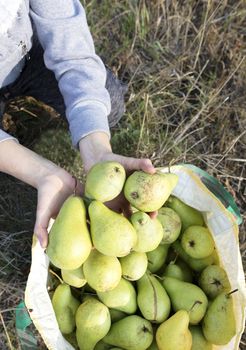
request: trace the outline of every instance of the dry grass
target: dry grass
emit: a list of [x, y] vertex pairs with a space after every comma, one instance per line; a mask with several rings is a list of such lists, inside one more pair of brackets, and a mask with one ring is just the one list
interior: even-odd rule
[[[91, 0], [83, 1], [98, 51], [102, 57], [118, 76], [129, 84], [129, 90], [126, 115], [112, 133], [112, 144], [115, 151], [129, 156], [150, 157], [156, 166], [186, 162], [195, 164], [219, 179], [233, 196], [242, 213], [245, 223], [246, 174], [246, 91], [245, 28], [246, 10], [244, 1], [223, 0], [209, 1], [167, 1], [155, 0], [144, 1]], [[14, 349], [17, 348], [12, 311], [22, 297], [30, 261], [30, 248], [36, 201], [36, 192], [23, 184], [1, 174], [0, 181], [0, 224], [1, 298], [0, 311], [6, 328], [0, 335], [0, 349], [10, 349], [6, 336], [7, 332]], [[35, 150], [80, 176], [81, 165], [78, 155], [69, 145], [69, 139], [66, 132], [61, 131], [55, 134], [51, 132], [36, 144]], [[245, 224], [240, 227], [240, 246], [245, 267], [246, 258]], [[50, 145], [57, 144], [57, 150], [52, 153]], [[246, 345], [245, 336], [242, 340], [242, 350]]]

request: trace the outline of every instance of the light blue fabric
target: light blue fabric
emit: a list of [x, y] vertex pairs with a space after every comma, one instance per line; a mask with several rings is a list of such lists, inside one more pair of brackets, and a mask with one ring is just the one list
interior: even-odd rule
[[[26, 54], [25, 49], [30, 50], [33, 31], [32, 25], [35, 26], [39, 40], [44, 49], [44, 60], [47, 68], [54, 72], [66, 106], [66, 114], [69, 124], [73, 145], [76, 146], [81, 138], [96, 131], [104, 132], [110, 135], [107, 116], [110, 112], [110, 97], [105, 87], [106, 77], [106, 70], [100, 58], [96, 55], [92, 37], [87, 24], [85, 12], [79, 0], [23, 0], [16, 19], [6, 33], [0, 35], [0, 88], [17, 78], [22, 68], [21, 61]], [[0, 141], [7, 139], [7, 134], [0, 130]], [[0, 10], [2, 11], [1, 5], [3, 0], [0, 0]], [[7, 5], [9, 0], [5, 0]]]

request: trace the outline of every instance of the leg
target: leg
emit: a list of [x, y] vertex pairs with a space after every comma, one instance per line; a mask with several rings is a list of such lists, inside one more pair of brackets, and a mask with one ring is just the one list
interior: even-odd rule
[[[43, 50], [37, 39], [36, 39], [30, 52], [30, 59], [27, 63], [23, 71], [17, 81], [7, 87], [9, 98], [14, 99], [20, 96], [30, 96], [42, 102], [46, 105], [51, 107], [63, 117], [65, 117], [65, 107], [62, 95], [59, 90], [57, 82], [54, 73], [46, 68], [43, 61]], [[124, 96], [127, 90], [127, 85], [123, 83], [115, 77], [111, 70], [107, 69], [107, 76], [106, 87], [109, 92], [111, 100], [111, 112], [108, 118], [110, 127], [114, 127], [121, 118], [125, 111]], [[33, 129], [38, 129], [40, 133], [44, 127], [50, 126], [54, 126], [54, 120], [56, 124], [57, 119], [54, 115], [54, 113], [50, 115], [49, 120], [44, 121], [42, 112], [42, 116], [33, 121]], [[30, 128], [29, 119], [24, 126], [24, 129]], [[16, 123], [20, 122], [18, 119], [21, 115], [16, 115]], [[21, 124], [17, 129], [23, 129], [23, 120]], [[6, 131], [11, 132], [11, 128], [9, 131], [5, 126]], [[34, 133], [36, 139], [39, 135]], [[24, 130], [20, 131], [21, 134]], [[39, 123], [36, 127], [34, 126]], [[16, 136], [19, 137], [18, 133]]]

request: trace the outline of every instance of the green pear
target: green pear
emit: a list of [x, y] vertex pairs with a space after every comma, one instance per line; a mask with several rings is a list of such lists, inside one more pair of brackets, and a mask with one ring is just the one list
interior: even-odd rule
[[236, 323], [233, 306], [232, 293], [222, 292], [212, 301], [207, 311], [202, 323], [203, 334], [208, 341], [216, 345], [225, 345], [235, 336], [236, 332]]
[[184, 262], [186, 262], [189, 267], [193, 270], [199, 272], [200, 272], [206, 267], [215, 263], [216, 263], [217, 259], [217, 254], [215, 250], [213, 252], [211, 255], [205, 258], [199, 259], [195, 259], [190, 257], [184, 250], [181, 245], [180, 241], [176, 240], [172, 245], [172, 247], [174, 250]]
[[206, 267], [202, 272], [199, 278], [198, 283], [205, 293], [209, 298], [213, 299], [217, 296], [222, 292], [225, 291], [229, 291], [231, 288], [230, 283], [228, 279], [226, 271], [221, 267], [217, 265], [213, 265]]
[[127, 316], [127, 314], [121, 311], [113, 309], [114, 308], [110, 308], [109, 311], [110, 312], [111, 322], [113, 323], [122, 319]]
[[101, 341], [97, 343], [94, 349], [95, 350], [109, 350], [107, 349], [112, 350], [125, 350], [121, 348], [116, 347], [118, 348], [114, 347], [112, 349], [112, 346], [103, 342], [104, 341]]
[[190, 324], [197, 324], [201, 321], [205, 314], [207, 308], [208, 302], [207, 298], [205, 294], [202, 289], [192, 283], [181, 281], [177, 279], [170, 277], [163, 277], [163, 284], [171, 300], [172, 306], [175, 311], [181, 310], [185, 310], [189, 312]]
[[89, 255], [92, 247], [89, 232], [86, 221], [86, 210], [82, 198], [75, 196], [70, 196], [64, 203], [58, 214], [57, 218], [51, 228], [49, 235], [49, 242], [46, 251], [49, 258], [53, 265], [61, 269], [72, 270], [79, 268], [87, 258]]
[[163, 207], [158, 210], [158, 214], [157, 218], [161, 223], [163, 230], [163, 237], [161, 243], [166, 244], [170, 244], [174, 242], [179, 236], [181, 231], [181, 220], [177, 213], [172, 209], [167, 207]]
[[156, 249], [150, 252], [147, 252], [148, 265], [147, 268], [149, 271], [153, 273], [158, 271], [164, 264], [166, 260], [168, 252], [169, 246], [169, 245], [164, 244], [160, 244]]
[[89, 198], [97, 200], [103, 202], [109, 201], [113, 199], [119, 195], [123, 188], [125, 181], [126, 175], [124, 167], [120, 163], [111, 161], [104, 161], [96, 164], [90, 169], [87, 175], [85, 185], [85, 196]]
[[194, 208], [186, 204], [182, 201], [176, 197], [172, 196], [170, 196], [165, 204], [168, 207], [174, 210], [179, 216], [181, 220], [182, 224], [182, 231], [183, 231], [190, 226], [197, 225], [203, 226], [204, 224], [203, 216], [202, 216], [201, 212], [200, 212]]
[[209, 342], [206, 339], [203, 334], [202, 330], [200, 326], [192, 326], [189, 328], [192, 335], [192, 346], [191, 350], [212, 350], [213, 345]]
[[[47, 289], [49, 292], [50, 293], [56, 289], [61, 282], [53, 273], [48, 273], [47, 280]], [[59, 269], [57, 272], [59, 273]]]
[[175, 261], [171, 261], [165, 268], [163, 276], [172, 277], [178, 279], [182, 281], [188, 282], [192, 282], [193, 278], [192, 272], [191, 271], [189, 267], [181, 260], [180, 260], [176, 262]]
[[79, 350], [79, 349], [76, 337], [76, 333], [74, 331], [73, 333], [67, 334], [64, 335], [64, 338], [72, 345], [75, 350]]
[[77, 340], [80, 350], [91, 350], [95, 348], [96, 343], [100, 341], [108, 332], [110, 328], [111, 324], [110, 316], [108, 308], [104, 304], [99, 301], [95, 299], [91, 298], [82, 303], [79, 307], [76, 313], [76, 334]]
[[181, 237], [181, 243], [182, 247], [187, 254], [191, 257], [195, 259], [201, 259], [205, 258], [209, 256], [213, 253], [215, 246], [214, 241], [209, 230], [206, 228], [201, 226], [195, 225], [197, 226], [189, 226], [183, 233]]
[[82, 297], [82, 302], [84, 302], [90, 299], [92, 299], [95, 300], [93, 299], [99, 300], [98, 296], [96, 295], [98, 294], [90, 294], [84, 293]]
[[71, 286], [78, 288], [80, 288], [86, 284], [87, 282], [84, 276], [83, 269], [82, 265], [78, 268], [73, 270], [61, 270], [62, 280]]
[[157, 210], [162, 207], [165, 202], [168, 198], [176, 185], [178, 181], [178, 176], [174, 174], [168, 173], [164, 173], [157, 171], [153, 174], [149, 174], [142, 171], [136, 171], [128, 177], [125, 183], [124, 189], [124, 193], [126, 198], [130, 203], [133, 206], [139, 210], [145, 212], [152, 212]]
[[102, 254], [95, 249], [94, 248], [88, 258], [83, 265], [83, 271], [86, 279], [89, 285], [98, 292], [103, 292], [114, 289], [119, 283], [121, 279], [121, 266], [119, 261], [116, 257], [108, 256]]
[[91, 234], [93, 243], [96, 249], [102, 253], [106, 255], [118, 257], [122, 257], [128, 255], [136, 243], [137, 239], [137, 235], [135, 230], [129, 221], [123, 215], [119, 214], [108, 208], [102, 203], [98, 201], [93, 201], [89, 207], [89, 212], [91, 227]]
[[147, 350], [159, 350], [157, 344], [156, 339], [154, 339], [151, 345], [150, 344], [150, 348], [149, 346]]
[[133, 214], [130, 219], [132, 224], [136, 231], [137, 235], [137, 243], [133, 246], [133, 250], [139, 252], [148, 252], [153, 250], [157, 248], [161, 241], [163, 236], [163, 232], [161, 222], [157, 219], [151, 219], [149, 215], [140, 211]]
[[188, 264], [192, 270], [193, 269], [195, 271], [200, 272], [206, 267], [215, 263], [216, 261], [216, 253], [214, 249], [214, 252], [209, 256], [205, 258], [199, 259], [195, 259], [190, 257], [189, 260]]
[[146, 270], [147, 269], [148, 261], [146, 253], [132, 251], [131, 253], [124, 257], [120, 258], [119, 259], [121, 265], [122, 271], [122, 276], [126, 279], [132, 281], [138, 280], [138, 279], [142, 277]]
[[179, 310], [172, 316], [158, 327], [156, 334], [156, 339], [159, 350], [191, 350], [192, 342], [192, 337], [188, 327], [189, 323], [189, 313], [185, 310]]
[[96, 345], [94, 348], [94, 350], [109, 350], [109, 349], [111, 350], [111, 345], [104, 343], [101, 339]]
[[156, 323], [160, 323], [167, 319], [169, 315], [171, 306], [170, 300], [165, 290], [162, 285], [157, 279], [157, 278], [147, 271], [142, 278], [137, 281], [137, 287], [138, 291], [137, 298], [137, 302], [140, 310], [145, 319]]
[[143, 318], [137, 315], [130, 315], [121, 320], [114, 323], [111, 327], [107, 335], [103, 339], [103, 341], [114, 346], [121, 347], [128, 350], [144, 350], [148, 348], [151, 344], [153, 340], [153, 331], [151, 323]]
[[109, 291], [103, 292], [97, 292], [97, 294], [99, 298], [107, 307], [116, 309], [117, 310], [124, 312], [128, 314], [133, 314], [136, 312], [137, 308], [137, 301], [136, 292], [133, 285], [128, 281], [122, 278], [121, 279], [118, 285], [113, 289]]
[[53, 307], [56, 317], [59, 328], [63, 334], [67, 334], [72, 333], [75, 328], [75, 314], [80, 304], [78, 300], [72, 295], [71, 290], [69, 285], [63, 283], [58, 286], [55, 291], [52, 298], [52, 303]]

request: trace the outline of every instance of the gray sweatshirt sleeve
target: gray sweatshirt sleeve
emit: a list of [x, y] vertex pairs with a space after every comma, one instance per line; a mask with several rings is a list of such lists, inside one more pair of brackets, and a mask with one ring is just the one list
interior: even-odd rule
[[18, 141], [18, 140], [12, 136], [0, 129], [0, 143], [6, 140], [10, 140], [11, 139], [16, 141], [17, 143]]
[[87, 24], [85, 12], [79, 0], [30, 0], [30, 14], [35, 24], [40, 42], [44, 49], [44, 60], [47, 68], [54, 72], [66, 105], [66, 114], [69, 124], [73, 145], [76, 146], [81, 138], [93, 132], [98, 131], [106, 132], [110, 136], [107, 116], [110, 111], [110, 98], [108, 92], [105, 87], [106, 77], [106, 70], [100, 58], [96, 55], [92, 37]]

